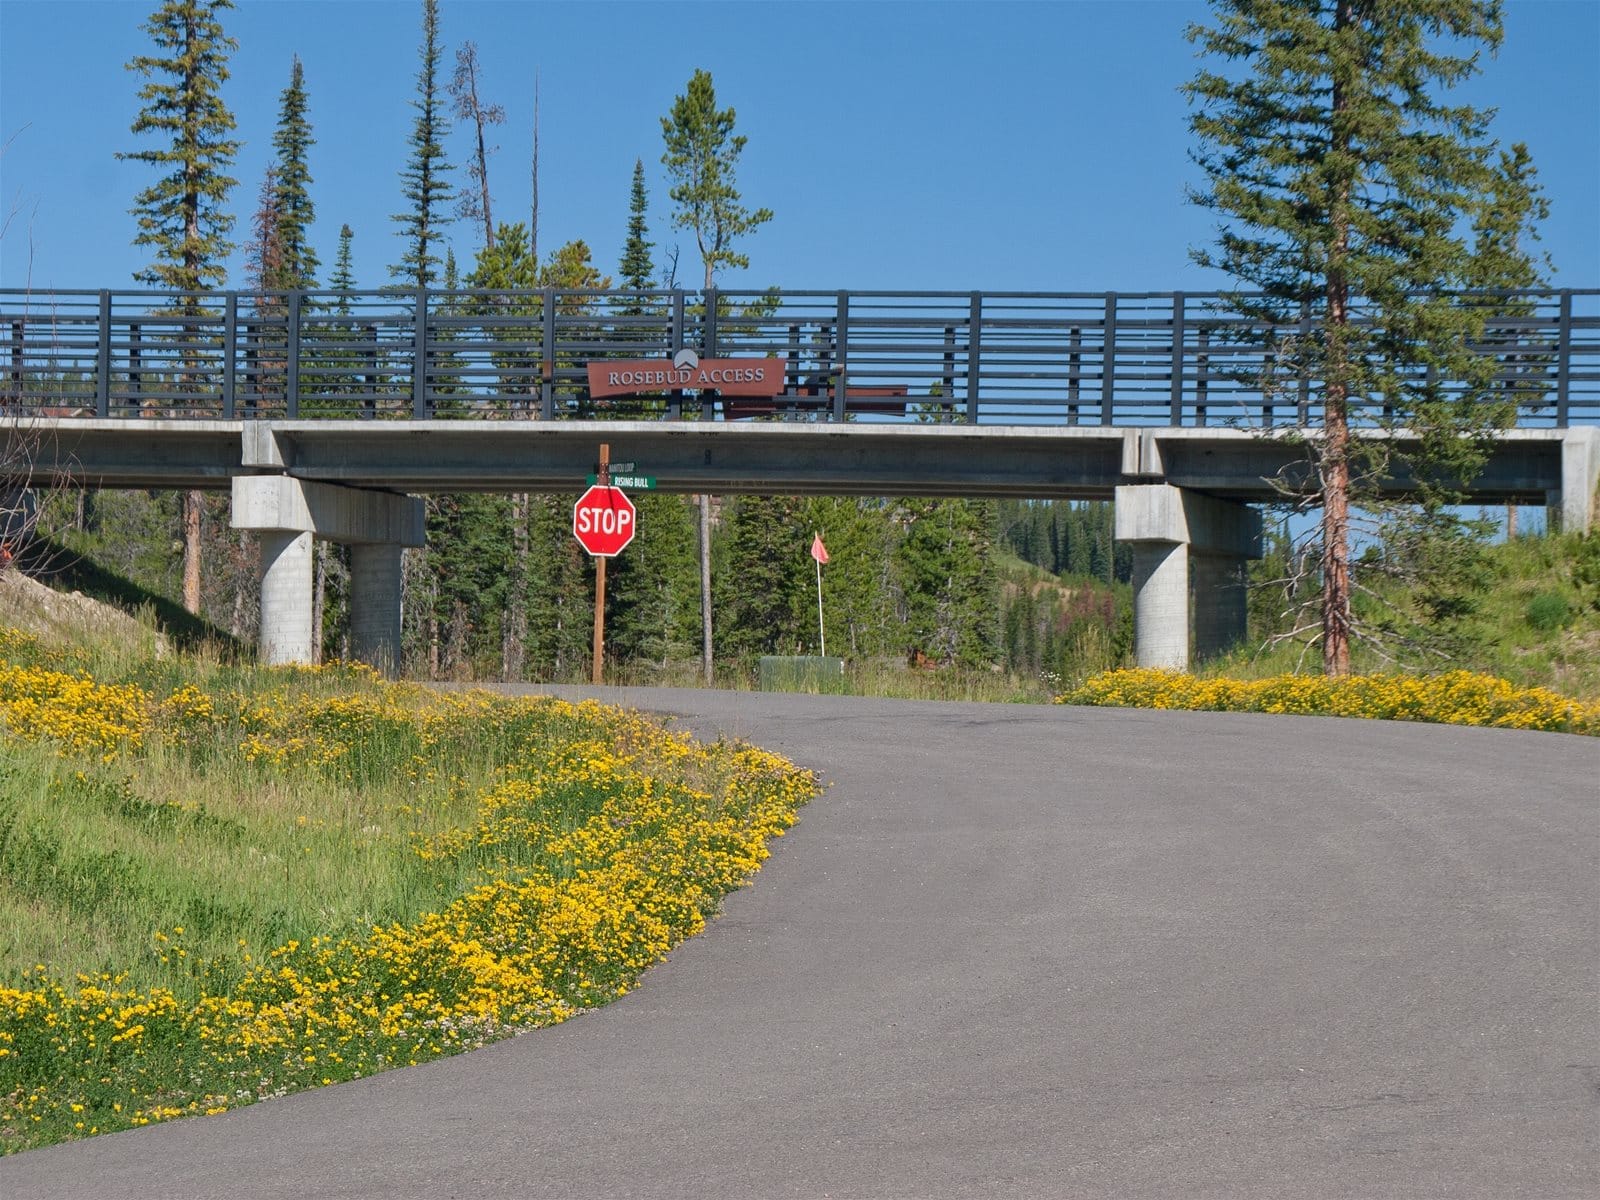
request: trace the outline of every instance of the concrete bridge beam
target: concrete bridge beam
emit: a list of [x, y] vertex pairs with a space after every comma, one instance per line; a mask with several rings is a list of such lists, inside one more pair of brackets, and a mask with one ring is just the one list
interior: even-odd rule
[[[1164, 484], [1119, 485], [1115, 492], [1115, 537], [1132, 544], [1134, 553], [1135, 625], [1135, 658], [1140, 667], [1187, 670], [1193, 652], [1203, 658], [1223, 651], [1246, 636], [1245, 562], [1262, 554], [1261, 514], [1251, 507]], [[1194, 612], [1191, 625], [1191, 592]]]
[[257, 532], [262, 540], [260, 659], [271, 665], [315, 662], [316, 644], [313, 626], [313, 546], [315, 537], [352, 545], [351, 640], [353, 656], [391, 675], [398, 668], [401, 624], [401, 558], [403, 547], [424, 544], [423, 503], [416, 498], [273, 475], [234, 477], [232, 526]]

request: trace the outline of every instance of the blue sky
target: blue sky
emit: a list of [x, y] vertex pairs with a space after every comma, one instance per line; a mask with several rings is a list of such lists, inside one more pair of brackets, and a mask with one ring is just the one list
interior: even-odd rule
[[[1054, 3], [527, 3], [441, 0], [441, 34], [450, 55], [467, 38], [479, 43], [485, 96], [508, 110], [490, 170], [497, 219], [527, 219], [534, 71], [542, 74], [541, 243], [546, 251], [571, 238], [587, 239], [601, 268], [614, 273], [624, 235], [632, 163], [642, 157], [648, 174], [653, 240], [683, 245], [681, 279], [698, 278], [692, 239], [670, 230], [659, 121], [696, 67], [708, 69], [749, 141], [738, 176], [747, 204], [773, 208], [777, 217], [747, 243], [752, 269], [725, 276], [725, 287], [1097, 290], [1205, 289], [1220, 282], [1188, 262], [1188, 248], [1208, 240], [1210, 218], [1184, 201], [1184, 185], [1195, 183], [1180, 87], [1196, 68], [1183, 28], [1208, 10], [1185, 0]], [[148, 44], [140, 28], [156, 0], [0, 0], [0, 218], [12, 214], [0, 247], [0, 287], [129, 288], [145, 254], [132, 246], [131, 201], [154, 171], [113, 156], [142, 146], [130, 132], [140, 79], [122, 66]], [[411, 0], [243, 0], [224, 20], [239, 44], [224, 95], [239, 123], [235, 240], [244, 241], [293, 53], [304, 59], [314, 133], [315, 246], [330, 265], [341, 222], [353, 225], [358, 282], [379, 287], [402, 251], [390, 214], [399, 212], [419, 39], [419, 5]], [[1504, 49], [1462, 93], [1473, 102], [1498, 107], [1497, 137], [1528, 142], [1554, 207], [1543, 237], [1564, 286], [1600, 286], [1600, 0], [1511, 0]], [[459, 125], [447, 146], [462, 184], [469, 140]], [[476, 249], [474, 228], [458, 222], [452, 233], [463, 263]]]

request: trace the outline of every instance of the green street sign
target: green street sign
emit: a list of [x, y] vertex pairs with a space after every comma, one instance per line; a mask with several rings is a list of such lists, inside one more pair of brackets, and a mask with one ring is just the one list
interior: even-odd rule
[[[658, 486], [656, 477], [651, 476], [628, 474], [622, 474], [612, 471], [609, 476], [609, 485], [624, 490], [654, 490]], [[599, 484], [599, 476], [591, 473], [587, 478], [587, 482], [591, 485]]]

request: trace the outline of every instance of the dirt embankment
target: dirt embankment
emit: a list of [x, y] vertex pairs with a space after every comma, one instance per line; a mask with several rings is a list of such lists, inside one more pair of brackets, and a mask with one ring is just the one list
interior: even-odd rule
[[168, 649], [167, 639], [123, 610], [75, 591], [65, 592], [55, 590], [12, 567], [0, 571], [0, 625], [15, 627], [50, 641], [74, 641], [87, 637], [102, 640], [132, 642], [153, 639], [156, 652], [163, 655]]

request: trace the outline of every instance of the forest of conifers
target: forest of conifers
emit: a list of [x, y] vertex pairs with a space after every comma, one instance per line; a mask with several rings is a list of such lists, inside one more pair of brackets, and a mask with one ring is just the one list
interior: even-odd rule
[[[816, 574], [808, 549], [820, 532], [830, 558], [821, 575], [828, 650], [854, 664], [882, 663], [1069, 675], [1122, 660], [1132, 644], [1127, 551], [1112, 542], [1110, 503], [738, 496], [714, 503], [712, 550], [715, 653], [720, 680], [750, 679], [758, 655], [818, 653]], [[406, 674], [421, 678], [557, 680], [589, 677], [595, 570], [571, 532], [572, 495], [430, 497], [427, 550], [407, 553], [404, 645]], [[698, 672], [701, 620], [694, 501], [686, 495], [638, 492], [639, 535], [608, 569], [606, 654], [608, 679], [690, 681]], [[43, 522], [72, 550], [156, 594], [177, 599], [183, 569], [177, 492], [91, 492], [49, 500]], [[229, 529], [226, 497], [208, 497], [204, 512], [202, 615], [219, 631], [251, 644], [256, 620], [255, 550], [248, 536]], [[339, 547], [321, 543], [317, 557], [324, 657], [339, 658], [348, 650], [345, 599], [348, 578]], [[526, 529], [526, 554], [515, 542]]]

